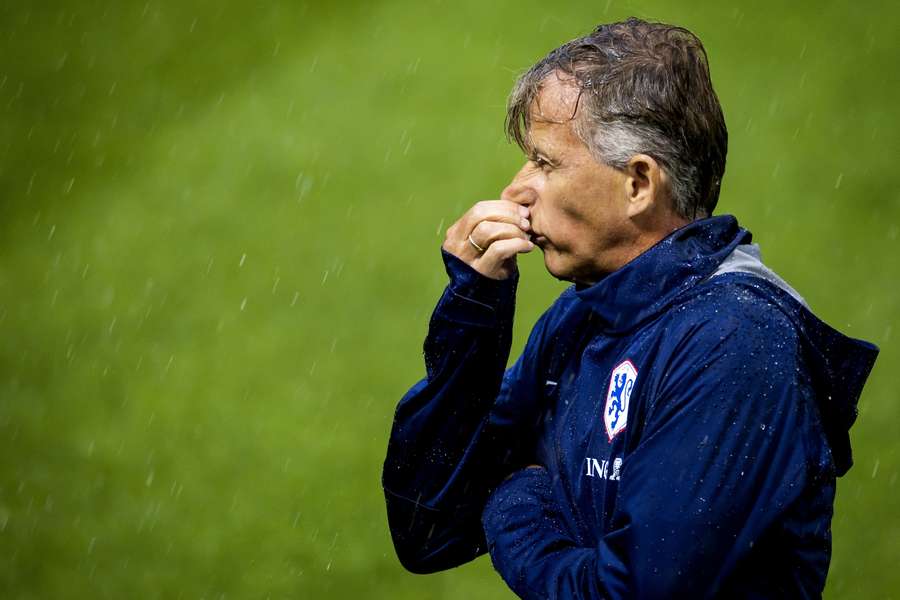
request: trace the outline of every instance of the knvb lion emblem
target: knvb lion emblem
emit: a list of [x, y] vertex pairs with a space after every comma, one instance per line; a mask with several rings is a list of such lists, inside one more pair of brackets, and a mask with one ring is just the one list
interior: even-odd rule
[[638, 372], [631, 360], [625, 360], [614, 368], [611, 375], [603, 416], [607, 434], [610, 441], [620, 432], [626, 428], [629, 402]]

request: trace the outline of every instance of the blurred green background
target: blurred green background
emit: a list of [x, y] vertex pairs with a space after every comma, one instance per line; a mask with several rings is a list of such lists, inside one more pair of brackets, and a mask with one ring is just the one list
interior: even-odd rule
[[[505, 98], [516, 74], [554, 47], [603, 23], [632, 15], [684, 24], [704, 40], [732, 139], [719, 213], [735, 213], [762, 245], [767, 261], [802, 293], [821, 317], [846, 333], [878, 343], [883, 351], [862, 398], [860, 419], [853, 430], [856, 465], [839, 484], [828, 598], [874, 598], [900, 595], [900, 534], [897, 377], [900, 300], [900, 201], [896, 184], [899, 5], [886, 2], [588, 2], [551, 5], [544, 2], [192, 2], [0, 2], [0, 596], [7, 598], [511, 598], [486, 558], [447, 573], [422, 578], [404, 573], [392, 553], [380, 487], [380, 471], [395, 402], [422, 373], [421, 344], [430, 312], [445, 281], [438, 250], [445, 228], [474, 201], [496, 197], [522, 159], [501, 133]], [[547, 276], [537, 253], [522, 259], [515, 353], [535, 319], [564, 287]]]

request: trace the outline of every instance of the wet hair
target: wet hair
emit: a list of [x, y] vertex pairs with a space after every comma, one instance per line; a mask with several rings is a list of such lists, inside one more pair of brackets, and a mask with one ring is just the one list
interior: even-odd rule
[[674, 210], [681, 216], [691, 220], [711, 215], [717, 203], [725, 167], [727, 148], [727, 130], [720, 104], [712, 86], [705, 49], [699, 39], [685, 28], [631, 18], [624, 21], [598, 26], [592, 33], [569, 42], [552, 51], [519, 77], [509, 97], [506, 120], [507, 137], [529, 154], [530, 109], [548, 75], [561, 73], [573, 78], [580, 91], [572, 117], [575, 132], [599, 162], [621, 170], [632, 156], [642, 153], [653, 157], [668, 175]]

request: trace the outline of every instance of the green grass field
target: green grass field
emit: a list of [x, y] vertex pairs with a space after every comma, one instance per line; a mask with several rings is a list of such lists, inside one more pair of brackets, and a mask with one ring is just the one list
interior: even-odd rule
[[[730, 153], [719, 213], [734, 213], [755, 235], [769, 264], [803, 294], [819, 315], [845, 333], [873, 341], [883, 350], [863, 396], [854, 438], [856, 465], [839, 484], [828, 598], [887, 598], [900, 595], [900, 534], [897, 375], [900, 329], [900, 197], [892, 178], [898, 156], [896, 3], [827, 3], [589, 2], [556, 6], [541, 2], [227, 3], [151, 2], [1, 3], [0, 12], [0, 598], [511, 598], [487, 559], [430, 578], [406, 574], [393, 557], [380, 488], [380, 471], [395, 402], [422, 373], [421, 344], [430, 312], [445, 281], [438, 248], [446, 227], [474, 201], [496, 197], [523, 158], [502, 136], [505, 97], [516, 74], [552, 48], [600, 23], [633, 15], [684, 24], [704, 39], [730, 131]], [[522, 259], [515, 348], [520, 348], [533, 321], [562, 289], [535, 254]]]

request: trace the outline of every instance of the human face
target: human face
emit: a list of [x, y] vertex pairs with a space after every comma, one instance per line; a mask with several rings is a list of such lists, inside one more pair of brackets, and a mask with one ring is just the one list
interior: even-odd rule
[[530, 158], [503, 192], [500, 198], [516, 201], [529, 207], [533, 241], [543, 252], [546, 269], [556, 278], [592, 285], [606, 274], [617, 269], [633, 258], [634, 229], [628, 217], [627, 174], [596, 161], [574, 130], [573, 116], [578, 102], [578, 89], [571, 78], [550, 74], [532, 108], [529, 134]]

